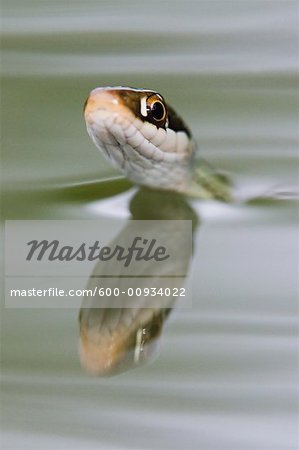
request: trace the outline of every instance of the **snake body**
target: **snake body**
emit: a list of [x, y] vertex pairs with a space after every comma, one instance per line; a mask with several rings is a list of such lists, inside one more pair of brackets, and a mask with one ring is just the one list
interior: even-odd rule
[[218, 198], [225, 201], [229, 200], [228, 186], [215, 173], [208, 165], [201, 162], [196, 166], [195, 161], [196, 146], [189, 129], [183, 120], [159, 93], [151, 90], [122, 87], [99, 87], [92, 90], [84, 106], [84, 114], [88, 133], [95, 144], [112, 164], [122, 171], [126, 177], [137, 184], [153, 188], [178, 192], [197, 197], [212, 198]]

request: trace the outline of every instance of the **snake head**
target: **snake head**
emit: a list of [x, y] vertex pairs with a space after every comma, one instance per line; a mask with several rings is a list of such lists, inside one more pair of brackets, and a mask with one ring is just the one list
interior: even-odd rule
[[139, 89], [124, 87], [100, 87], [91, 91], [84, 108], [84, 115], [88, 133], [95, 144], [112, 164], [123, 172], [125, 176], [137, 184], [162, 189], [181, 191], [189, 180], [194, 147], [190, 132], [184, 122], [166, 102], [160, 94], [151, 90]]

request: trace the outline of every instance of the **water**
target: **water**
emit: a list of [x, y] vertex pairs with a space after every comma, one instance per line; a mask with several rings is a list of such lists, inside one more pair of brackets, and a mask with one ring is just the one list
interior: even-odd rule
[[157, 89], [181, 113], [193, 131], [203, 155], [217, 167], [227, 170], [240, 185], [251, 185], [265, 196], [274, 190], [286, 193], [279, 200], [259, 199], [245, 205], [221, 205], [216, 202], [190, 202], [198, 218], [192, 267], [193, 309], [173, 310], [164, 324], [156, 359], [149, 364], [110, 378], [91, 378], [81, 369], [78, 354], [79, 331], [78, 310], [2, 310], [3, 367], [3, 448], [8, 449], [154, 449], [298, 449], [298, 285], [297, 204], [288, 194], [298, 182], [297, 148], [298, 128], [298, 46], [297, 1], [154, 1], [147, 3], [133, 1], [33, 1], [7, 0], [2, 2], [3, 25], [2, 94], [2, 146], [6, 167], [4, 175], [4, 219], [71, 219], [111, 217], [125, 222], [130, 215], [129, 202], [135, 194], [129, 182], [116, 178], [119, 174], [100, 156], [87, 136], [82, 115], [83, 102], [92, 88], [103, 85], [128, 85]]

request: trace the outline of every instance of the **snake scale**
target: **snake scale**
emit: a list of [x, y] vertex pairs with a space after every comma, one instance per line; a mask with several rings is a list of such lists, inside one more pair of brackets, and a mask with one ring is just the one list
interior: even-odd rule
[[206, 161], [197, 158], [197, 147], [190, 130], [183, 120], [159, 93], [151, 90], [126, 87], [98, 87], [91, 91], [85, 103], [84, 114], [88, 133], [95, 144], [112, 164], [123, 172], [126, 177], [138, 185], [162, 190], [173, 191], [199, 198], [214, 198], [224, 201], [231, 201], [230, 187], [226, 180], [216, 173]]

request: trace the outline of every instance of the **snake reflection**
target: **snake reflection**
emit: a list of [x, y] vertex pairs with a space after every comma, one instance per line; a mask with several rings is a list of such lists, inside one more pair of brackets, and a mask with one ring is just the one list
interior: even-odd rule
[[[80, 329], [80, 359], [82, 367], [89, 373], [93, 375], [104, 376], [110, 375], [139, 366], [151, 360], [159, 338], [162, 332], [164, 323], [175, 303], [176, 298], [170, 297], [160, 298], [158, 302], [156, 297], [148, 298], [141, 297], [106, 298], [98, 296], [96, 297], [84, 297], [79, 315]], [[148, 221], [155, 220], [192, 220], [193, 235], [199, 224], [199, 220], [195, 212], [182, 195], [174, 193], [156, 191], [145, 188], [141, 188], [132, 199], [130, 205], [131, 219]], [[88, 289], [101, 285], [101, 277], [105, 276], [103, 270], [99, 271], [96, 265], [88, 283]], [[156, 277], [149, 280], [150, 285], [164, 288], [169, 287], [169, 279]], [[191, 257], [191, 250], [179, 263], [181, 272], [187, 273]], [[182, 278], [172, 278], [172, 287], [181, 287], [183, 282]], [[125, 226], [116, 238], [118, 242], [126, 237], [127, 227]], [[122, 286], [123, 278], [114, 279], [114, 286]], [[118, 300], [115, 307], [111, 308], [111, 302]], [[169, 240], [173, 234], [170, 229]], [[153, 260], [153, 269], [156, 262]]]

